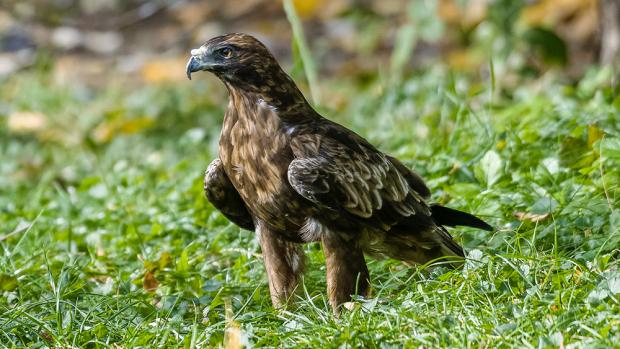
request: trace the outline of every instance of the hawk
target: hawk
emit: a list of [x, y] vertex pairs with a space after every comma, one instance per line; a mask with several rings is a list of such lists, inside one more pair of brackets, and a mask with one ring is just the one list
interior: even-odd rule
[[272, 301], [275, 307], [285, 305], [297, 286], [304, 266], [303, 243], [320, 241], [326, 258], [327, 288], [330, 304], [335, 312], [354, 295], [368, 296], [369, 290], [369, 275], [364, 256], [387, 257], [411, 263], [423, 264], [443, 258], [450, 258], [449, 265], [458, 265], [464, 256], [463, 250], [452, 238], [444, 227], [461, 225], [491, 230], [489, 225], [472, 215], [428, 202], [430, 191], [421, 177], [409, 169], [397, 159], [382, 152], [356, 133], [323, 117], [312, 108], [291, 78], [285, 73], [269, 50], [255, 38], [246, 34], [235, 33], [213, 38], [199, 48], [192, 50], [186, 73], [189, 79], [196, 71], [207, 71], [216, 75], [229, 91], [229, 102], [224, 118], [219, 145], [219, 157], [210, 164], [205, 174], [204, 190], [207, 198], [223, 215], [242, 228], [257, 232], [267, 273]]

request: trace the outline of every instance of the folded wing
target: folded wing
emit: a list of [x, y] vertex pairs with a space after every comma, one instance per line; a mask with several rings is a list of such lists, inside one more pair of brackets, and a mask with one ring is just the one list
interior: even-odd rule
[[[399, 166], [406, 167], [395, 160], [378, 151], [359, 136], [332, 123], [327, 129], [321, 129], [317, 132], [296, 135], [291, 144], [296, 159], [290, 164], [288, 171], [289, 183], [300, 195], [322, 207], [352, 215], [361, 219], [373, 221], [387, 230], [392, 226], [411, 216], [426, 217], [423, 221], [430, 222], [431, 210], [425, 201], [424, 196], [428, 195], [428, 190], [419, 177], [413, 175], [409, 176]], [[412, 183], [423, 189], [423, 194], [413, 188]]]

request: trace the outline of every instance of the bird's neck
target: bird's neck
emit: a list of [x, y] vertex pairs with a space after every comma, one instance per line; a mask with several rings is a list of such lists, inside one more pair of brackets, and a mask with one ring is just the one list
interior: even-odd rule
[[268, 84], [264, 84], [259, 87], [253, 86], [240, 86], [237, 84], [225, 83], [230, 95], [230, 107], [242, 106], [252, 106], [257, 109], [260, 108], [271, 108], [279, 118], [285, 122], [302, 122], [315, 119], [321, 116], [312, 108], [294, 82], [287, 74], [279, 79]]

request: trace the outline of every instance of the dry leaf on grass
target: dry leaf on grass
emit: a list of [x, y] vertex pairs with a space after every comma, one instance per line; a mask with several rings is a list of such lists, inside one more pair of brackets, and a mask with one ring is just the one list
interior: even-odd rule
[[47, 125], [47, 116], [42, 113], [38, 112], [28, 111], [20, 111], [9, 115], [7, 125], [9, 130], [14, 133], [20, 133], [24, 134], [29, 133], [34, 133], [43, 130]]
[[138, 133], [150, 127], [154, 122], [153, 118], [145, 117], [137, 117], [139, 118], [124, 119], [118, 118], [104, 121], [95, 128], [92, 132], [92, 136], [95, 141], [99, 143], [103, 143], [108, 142], [118, 135], [128, 135]]
[[515, 212], [514, 215], [518, 220], [523, 221], [530, 221], [536, 223], [541, 221], [544, 220], [549, 217], [549, 213], [539, 214], [532, 213], [526, 212]]
[[144, 276], [143, 281], [143, 289], [148, 292], [156, 290], [160, 283], [159, 282], [154, 276], [154, 275], [151, 271], [147, 271]]
[[233, 316], [232, 306], [229, 299], [225, 299], [224, 302], [225, 309], [226, 327], [224, 337], [224, 347], [227, 349], [240, 349], [248, 347], [248, 339], [246, 334], [242, 331], [238, 322], [234, 321]]

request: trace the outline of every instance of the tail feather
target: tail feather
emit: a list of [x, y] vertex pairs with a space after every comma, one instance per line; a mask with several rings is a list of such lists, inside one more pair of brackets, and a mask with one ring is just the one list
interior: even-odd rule
[[437, 224], [444, 226], [448, 226], [452, 227], [457, 226], [467, 226], [490, 231], [494, 228], [482, 220], [470, 214], [436, 204], [431, 205], [432, 217]]
[[436, 263], [452, 268], [458, 268], [463, 265], [465, 254], [463, 249], [459, 244], [455, 242], [445, 228], [438, 226], [434, 230], [438, 238], [438, 247], [429, 252], [429, 260], [436, 260]]
[[464, 257], [465, 255], [463, 249], [459, 244], [455, 242], [450, 234], [442, 227], [438, 227], [437, 232], [441, 238], [440, 242], [440, 246], [442, 246], [442, 254], [447, 256], [452, 255], [460, 257]]

